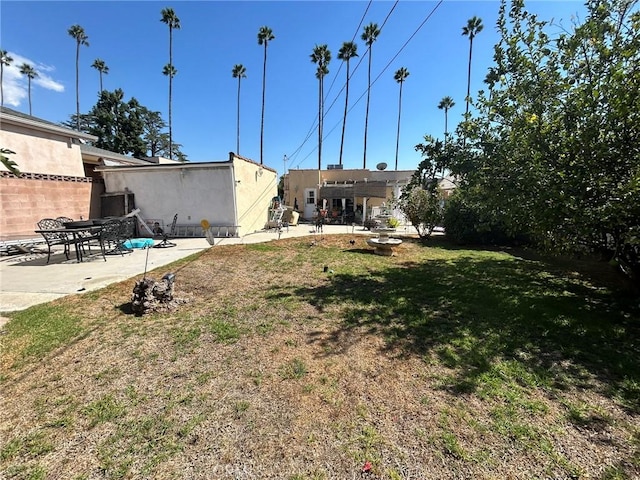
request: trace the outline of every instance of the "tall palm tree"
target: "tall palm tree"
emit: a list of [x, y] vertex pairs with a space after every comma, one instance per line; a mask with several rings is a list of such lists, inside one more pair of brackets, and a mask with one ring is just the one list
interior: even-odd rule
[[0, 104], [2, 107], [4, 103], [3, 86], [3, 75], [4, 65], [10, 65], [13, 61], [13, 57], [9, 56], [7, 50], [0, 50]]
[[342, 131], [339, 160], [339, 164], [342, 165], [343, 149], [348, 106], [350, 71], [350, 59], [358, 56], [357, 49], [357, 44], [354, 42], [344, 42], [338, 53], [338, 59], [343, 60], [346, 64], [346, 76], [345, 99], [345, 104]]
[[172, 117], [171, 112], [172, 85], [172, 78], [177, 74], [177, 70], [171, 63], [164, 65], [162, 74], [169, 77], [169, 145], [168, 143], [169, 151], [169, 158], [172, 159], [173, 157], [173, 151], [172, 132], [171, 121]]
[[79, 90], [79, 54], [81, 45], [89, 46], [88, 37], [84, 30], [81, 26], [76, 24], [71, 26], [68, 30], [68, 34], [76, 40], [76, 102], [77, 106], [76, 113], [76, 126], [78, 131], [80, 131], [80, 113]]
[[241, 79], [246, 77], [246, 68], [241, 64], [235, 64], [232, 70], [232, 77], [238, 79], [237, 102], [237, 144], [236, 153], [240, 155], [240, 99]]
[[394, 80], [399, 83], [400, 87], [399, 92], [399, 104], [398, 113], [397, 136], [396, 146], [395, 161], [395, 170], [398, 171], [398, 159], [399, 147], [400, 125], [401, 114], [402, 98], [402, 90], [403, 84], [406, 79], [410, 74], [406, 67], [402, 67], [396, 71], [394, 75]]
[[31, 89], [31, 80], [39, 76], [37, 72], [30, 64], [23, 63], [20, 67], [20, 73], [26, 75], [28, 79], [28, 87], [29, 109], [29, 115], [32, 115]]
[[462, 36], [469, 36], [469, 51], [468, 68], [467, 91], [466, 99], [465, 120], [468, 116], [470, 96], [471, 66], [473, 43], [475, 36], [483, 30], [483, 26], [481, 18], [474, 16], [468, 20], [467, 25], [462, 28]]
[[266, 80], [267, 47], [269, 42], [275, 39], [272, 30], [266, 26], [261, 26], [257, 35], [259, 45], [264, 45], [263, 77], [262, 86], [262, 104], [261, 123], [260, 146], [260, 164], [263, 164], [263, 145], [264, 123], [265, 96]]
[[371, 78], [371, 64], [372, 44], [376, 41], [380, 31], [376, 23], [371, 23], [365, 26], [361, 38], [368, 47], [368, 82], [367, 97], [365, 121], [364, 142], [363, 169], [366, 169], [367, 143], [368, 120], [370, 100]]
[[445, 113], [445, 131], [444, 129], [445, 137], [445, 145], [447, 141], [448, 127], [448, 110], [452, 108], [456, 104], [450, 96], [444, 96], [438, 105], [438, 108], [442, 110], [443, 109]]
[[328, 66], [331, 59], [331, 53], [326, 44], [325, 44], [315, 46], [311, 55], [311, 61], [317, 65], [316, 77], [319, 81], [319, 98], [318, 129], [318, 170], [321, 170], [322, 142], [323, 119], [324, 113], [324, 98], [323, 82], [324, 76], [329, 73]]
[[108, 74], [109, 70], [109, 68], [103, 60], [99, 59], [95, 59], [92, 65], [91, 66], [96, 69], [99, 73], [100, 85], [100, 92], [104, 91], [103, 90], [103, 74]]
[[169, 76], [169, 158], [172, 159], [173, 153], [172, 126], [172, 80], [177, 72], [173, 65], [172, 54], [172, 40], [173, 30], [181, 27], [179, 19], [172, 8], [165, 8], [160, 11], [162, 16], [160, 21], [168, 25], [169, 29], [169, 62], [163, 69], [163, 74]]

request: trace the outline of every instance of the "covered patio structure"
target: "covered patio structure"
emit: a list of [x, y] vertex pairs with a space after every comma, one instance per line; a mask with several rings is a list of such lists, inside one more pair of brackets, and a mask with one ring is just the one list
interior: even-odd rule
[[[372, 198], [381, 199], [387, 199], [389, 195], [389, 190], [390, 184], [386, 181], [368, 181], [348, 181], [331, 183], [325, 182], [320, 186], [319, 199], [328, 211], [327, 220], [331, 223], [339, 222], [342, 223], [350, 223], [354, 222], [361, 223], [366, 220], [367, 205], [367, 201]], [[357, 205], [362, 205], [362, 209], [360, 212]]]

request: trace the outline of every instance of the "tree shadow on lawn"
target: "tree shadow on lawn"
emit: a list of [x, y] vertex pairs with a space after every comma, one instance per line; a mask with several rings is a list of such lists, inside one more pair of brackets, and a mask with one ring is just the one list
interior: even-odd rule
[[631, 412], [640, 413], [640, 379], [639, 310], [637, 300], [591, 283], [580, 276], [562, 273], [539, 262], [502, 255], [492, 258], [467, 251], [452, 259], [433, 259], [420, 263], [408, 262], [372, 272], [365, 276], [336, 273], [327, 284], [316, 288], [299, 288], [295, 295], [322, 310], [327, 305], [341, 305], [341, 324], [328, 341], [337, 349], [344, 345], [344, 339], [355, 342], [361, 329], [385, 337], [387, 349], [423, 356], [427, 361], [435, 359], [455, 372], [449, 387], [456, 391], [476, 391], [487, 375], [503, 374], [495, 371], [497, 363], [511, 366], [507, 376], [519, 383], [564, 389], [573, 386], [591, 389], [594, 378], [608, 387], [607, 394], [614, 394]]

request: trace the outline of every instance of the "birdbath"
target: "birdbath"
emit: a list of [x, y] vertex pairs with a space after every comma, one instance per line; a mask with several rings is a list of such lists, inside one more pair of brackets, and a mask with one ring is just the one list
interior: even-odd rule
[[393, 256], [393, 248], [401, 244], [402, 240], [389, 237], [389, 234], [395, 232], [395, 228], [382, 227], [371, 230], [379, 236], [376, 238], [371, 238], [367, 239], [367, 243], [374, 248], [374, 253], [378, 255], [387, 256]]

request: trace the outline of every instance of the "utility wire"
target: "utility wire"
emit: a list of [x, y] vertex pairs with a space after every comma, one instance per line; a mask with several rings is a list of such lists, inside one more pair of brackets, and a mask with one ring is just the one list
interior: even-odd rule
[[[373, 81], [371, 85], [373, 86], [376, 82], [383, 74], [387, 70], [391, 64], [400, 54], [409, 43], [422, 28], [441, 5], [444, 0], [440, 0], [432, 10], [398, 51], [391, 59]], [[318, 147], [316, 146], [298, 163], [297, 168], [316, 151]], [[366, 89], [355, 102], [351, 106], [348, 111], [349, 112], [360, 102], [366, 93]], [[323, 137], [323, 141], [340, 125], [340, 121]], [[327, 113], [337, 100], [337, 97], [336, 97], [327, 111]], [[308, 137], [298, 149], [299, 151], [308, 139]], [[393, 8], [395, 8], [395, 3]], [[386, 18], [384, 23], [386, 23]]]
[[[309, 139], [317, 126], [317, 122], [315, 119], [307, 135], [300, 146], [296, 149], [295, 154], [296, 159], [299, 152]], [[341, 94], [346, 88], [346, 83], [345, 83], [332, 102], [327, 110], [323, 114], [323, 120], [339, 98]], [[351, 41], [354, 41], [358, 33], [371, 4], [373, 0], [370, 0]], [[380, 29], [380, 33], [399, 2], [399, 0], [396, 0], [394, 4], [385, 18]], [[325, 98], [328, 98], [330, 92], [336, 80], [344, 62], [341, 63], [335, 75]], [[364, 59], [365, 55], [363, 54], [351, 73], [348, 80], [353, 76]], [[306, 157], [297, 164], [297, 167], [309, 157], [318, 147], [316, 146]], [[336, 127], [334, 126], [330, 132], [331, 134]], [[370, 45], [365, 53], [366, 54], [371, 47]]]
[[[290, 158], [294, 161], [302, 148], [309, 139], [317, 126], [317, 116], [314, 116], [313, 122], [305, 138], [298, 148], [293, 152]], [[368, 4], [354, 33], [351, 41], [354, 41], [366, 16], [373, 1], [374, 0], [369, 0]], [[327, 98], [336, 80], [344, 62], [341, 62], [340, 66], [337, 71], [327, 93]], [[338, 93], [338, 97], [344, 88], [345, 87]], [[335, 103], [335, 99], [331, 105], [331, 106]]]

